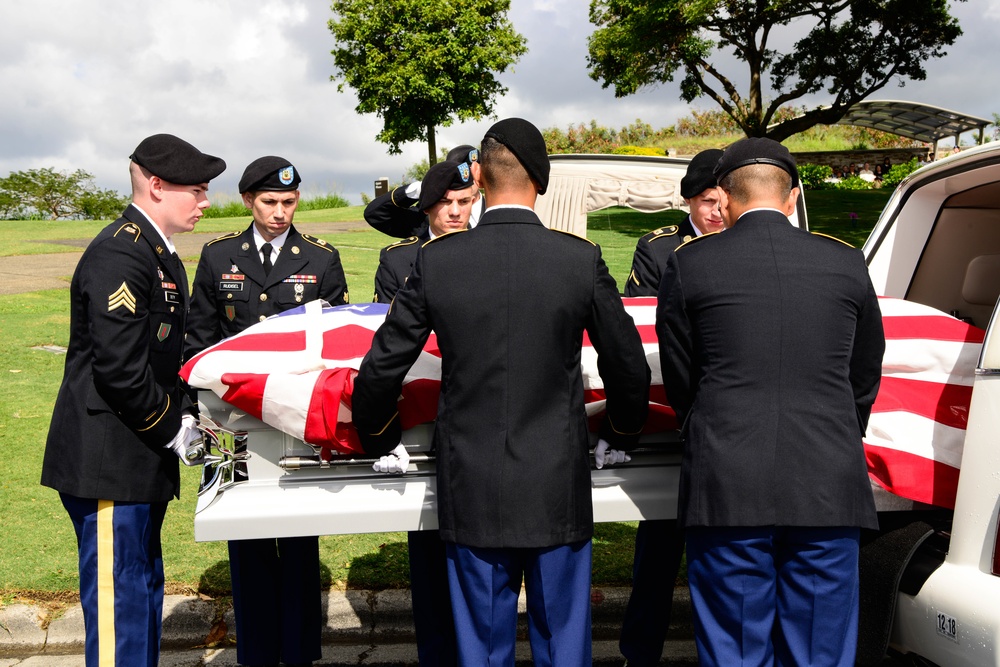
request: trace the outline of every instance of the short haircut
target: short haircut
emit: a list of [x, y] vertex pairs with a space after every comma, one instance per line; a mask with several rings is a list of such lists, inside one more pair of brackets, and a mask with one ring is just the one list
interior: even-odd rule
[[131, 161], [129, 167], [130, 178], [133, 196], [143, 190], [143, 183], [149, 179], [153, 174], [148, 170], [136, 162]]
[[483, 139], [480, 154], [480, 159], [482, 178], [486, 187], [495, 192], [503, 192], [527, 189], [537, 190], [527, 172], [514, 153], [503, 144], [490, 136]]
[[762, 197], [775, 198], [780, 201], [786, 201], [793, 187], [791, 176], [780, 167], [764, 164], [752, 164], [734, 170], [727, 174], [720, 180], [719, 185], [736, 203], [743, 204]]

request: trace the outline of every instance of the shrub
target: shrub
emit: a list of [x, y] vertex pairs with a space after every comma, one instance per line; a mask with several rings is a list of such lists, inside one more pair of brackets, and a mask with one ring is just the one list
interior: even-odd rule
[[913, 158], [908, 162], [892, 166], [886, 175], [883, 176], [882, 183], [882, 187], [890, 188], [894, 188], [908, 175], [918, 168], [917, 158]]
[[626, 155], [662, 156], [666, 154], [664, 150], [661, 148], [653, 146], [645, 147], [628, 145], [619, 147], [613, 150], [613, 154]]
[[230, 201], [220, 197], [218, 201], [213, 203], [204, 213], [204, 218], [217, 218], [240, 217], [250, 216], [250, 212], [244, 205], [242, 200]]
[[342, 196], [334, 193], [301, 199], [297, 209], [307, 211], [346, 207], [351, 204]]
[[849, 175], [836, 184], [836, 189], [841, 190], [868, 190], [873, 188], [874, 183], [865, 180], [856, 175]]
[[803, 186], [807, 189], [821, 189], [828, 185], [825, 180], [832, 177], [833, 171], [831, 167], [826, 165], [806, 164], [798, 165], [798, 174]]

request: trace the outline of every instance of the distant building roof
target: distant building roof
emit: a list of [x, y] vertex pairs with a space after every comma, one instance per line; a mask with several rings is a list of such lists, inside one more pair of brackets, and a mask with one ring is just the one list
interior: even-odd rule
[[992, 120], [972, 116], [934, 106], [906, 101], [882, 100], [867, 100], [854, 105], [837, 124], [842, 124], [866, 127], [895, 134], [919, 141], [929, 142], [935, 145], [938, 140], [948, 137], [957, 137], [962, 133], [976, 130], [980, 131], [978, 142], [982, 144], [983, 134], [986, 127], [993, 124]]

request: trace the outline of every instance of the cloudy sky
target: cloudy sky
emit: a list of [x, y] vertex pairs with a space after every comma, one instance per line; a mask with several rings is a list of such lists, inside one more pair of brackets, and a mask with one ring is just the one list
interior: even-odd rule
[[[226, 160], [230, 167], [211, 187], [233, 197], [244, 166], [259, 155], [278, 154], [289, 158], [304, 176], [304, 193], [339, 192], [356, 203], [377, 176], [398, 180], [406, 168], [427, 154], [423, 144], [409, 144], [400, 156], [391, 156], [373, 138], [381, 126], [378, 117], [356, 115], [354, 95], [331, 82], [333, 40], [326, 26], [332, 12], [325, 0], [174, 0], [155, 3], [138, 0], [33, 0], [5, 4], [0, 36], [0, 175], [31, 168], [83, 169], [95, 175], [100, 186], [127, 192], [127, 157], [141, 138], [157, 132], [171, 132]], [[588, 0], [512, 0], [510, 19], [528, 41], [529, 53], [501, 79], [510, 90], [497, 106], [499, 117], [521, 116], [544, 128], [591, 121], [618, 128], [638, 118], [661, 128], [690, 113], [672, 84], [619, 100], [586, 75], [586, 39], [593, 29], [587, 20]], [[927, 81], [883, 88], [873, 99], [912, 99], [991, 119], [1000, 109], [996, 65], [1000, 60], [1000, 0], [971, 0], [951, 5], [965, 32], [945, 59], [930, 62]], [[491, 120], [440, 129], [438, 147], [478, 142]], [[704, 97], [695, 107], [708, 110], [713, 105]]]

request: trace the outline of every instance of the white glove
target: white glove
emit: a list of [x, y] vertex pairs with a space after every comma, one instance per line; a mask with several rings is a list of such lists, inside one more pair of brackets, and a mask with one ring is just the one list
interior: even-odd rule
[[191, 448], [191, 444], [203, 437], [197, 426], [197, 422], [193, 415], [186, 413], [181, 417], [181, 426], [176, 436], [163, 447], [171, 449], [185, 465], [190, 466], [201, 465], [204, 461], [204, 449]]
[[610, 466], [625, 463], [631, 461], [631, 456], [623, 451], [612, 449], [607, 441], [600, 438], [594, 452], [595, 461], [597, 469], [601, 469], [606, 465]]
[[407, 471], [409, 462], [409, 456], [403, 444], [399, 444], [394, 448], [390, 454], [382, 456], [378, 461], [373, 464], [373, 470], [383, 473], [402, 474]]
[[406, 186], [405, 191], [406, 196], [410, 198], [419, 200], [421, 191], [421, 181], [416, 181]]

